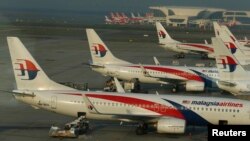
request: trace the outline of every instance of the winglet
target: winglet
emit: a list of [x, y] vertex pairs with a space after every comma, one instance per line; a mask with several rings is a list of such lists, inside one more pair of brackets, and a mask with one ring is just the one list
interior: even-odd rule
[[116, 77], [114, 77], [114, 79], [116, 87], [118, 93], [125, 93], [125, 91]]
[[205, 44], [208, 45], [208, 44], [207, 40], [204, 40]]
[[160, 63], [156, 57], [154, 56], [153, 58], [156, 65], [160, 65]]

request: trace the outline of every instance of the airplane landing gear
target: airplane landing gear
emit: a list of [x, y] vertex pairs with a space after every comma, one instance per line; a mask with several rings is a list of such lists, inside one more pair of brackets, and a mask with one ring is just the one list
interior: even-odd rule
[[147, 124], [143, 123], [142, 124], [138, 124], [140, 125], [136, 128], [136, 135], [142, 135], [147, 134], [148, 126]]
[[178, 53], [180, 54], [176, 54], [175, 57], [179, 59], [181, 58], [185, 58], [185, 54], [183, 53]]
[[174, 93], [178, 92], [179, 88], [179, 86], [177, 85], [173, 85], [172, 90], [173, 94]]
[[201, 58], [204, 59], [208, 59], [208, 55], [204, 53], [202, 55], [201, 53]]
[[80, 135], [87, 133], [89, 129], [89, 123], [86, 118], [85, 116], [80, 116], [79, 118], [69, 123], [65, 124], [64, 129], [60, 129], [60, 128], [56, 126], [52, 126], [49, 132], [49, 136], [53, 137], [68, 138], [75, 138], [79, 136]]

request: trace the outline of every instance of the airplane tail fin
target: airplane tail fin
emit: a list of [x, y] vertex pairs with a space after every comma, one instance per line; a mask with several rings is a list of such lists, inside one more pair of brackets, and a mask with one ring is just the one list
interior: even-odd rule
[[22, 43], [17, 37], [7, 37], [7, 40], [11, 58], [12, 64], [13, 69], [18, 90], [72, 90], [72, 88], [67, 87], [63, 85], [57, 83], [49, 79], [48, 77], [42, 69]]
[[215, 37], [220, 37], [221, 26], [216, 22], [213, 22], [214, 31], [215, 33]]
[[98, 65], [105, 64], [129, 64], [131, 63], [122, 60], [115, 57], [108, 48], [95, 31], [94, 29], [86, 29], [87, 36], [89, 44], [90, 51], [92, 59], [93, 64], [100, 64]]
[[226, 26], [219, 26], [218, 23], [214, 22], [214, 28], [216, 36], [216, 37], [220, 38], [227, 47], [238, 61], [239, 61], [241, 65], [248, 65], [249, 63], [249, 57], [247, 57], [245, 53], [242, 51], [241, 46], [235, 37]]
[[217, 67], [219, 72], [220, 80], [224, 81], [228, 81], [241, 80], [249, 79], [247, 77], [247, 73], [243, 67], [241, 66], [239, 62], [232, 54], [227, 48], [223, 42], [220, 38], [212, 38], [212, 43], [214, 47], [216, 62]]
[[237, 39], [236, 38], [228, 28], [228, 27], [224, 25], [220, 26], [219, 26], [217, 22], [214, 22], [214, 28], [216, 36], [216, 37], [220, 37], [224, 43], [228, 43], [235, 44], [235, 46], [241, 47], [241, 46]]
[[167, 31], [165, 29], [160, 22], [156, 22], [156, 26], [158, 38], [159, 40], [159, 44], [163, 44], [172, 43], [179, 42], [171, 38]]

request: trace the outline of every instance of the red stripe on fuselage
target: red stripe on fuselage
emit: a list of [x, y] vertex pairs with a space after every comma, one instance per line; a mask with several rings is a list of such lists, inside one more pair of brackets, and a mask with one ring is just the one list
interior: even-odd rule
[[[179, 76], [187, 79], [188, 80], [192, 80], [199, 81], [203, 82], [203, 79], [199, 76], [198, 75], [183, 71], [175, 69], [163, 67], [146, 66], [142, 66], [146, 69], [150, 69], [151, 70], [163, 72]], [[140, 68], [140, 66], [128, 66], [131, 67]]]
[[145, 100], [132, 97], [118, 96], [112, 95], [108, 95], [90, 94], [84, 94], [88, 97], [103, 99], [108, 100], [114, 101], [136, 106], [141, 108], [149, 110], [164, 116], [168, 116], [177, 118], [184, 119], [184, 117], [181, 112], [176, 109], [175, 109], [172, 107], [157, 103], [150, 101]]
[[180, 44], [183, 45], [190, 46], [199, 48], [204, 49], [211, 52], [214, 52], [214, 49], [210, 47], [198, 44]]

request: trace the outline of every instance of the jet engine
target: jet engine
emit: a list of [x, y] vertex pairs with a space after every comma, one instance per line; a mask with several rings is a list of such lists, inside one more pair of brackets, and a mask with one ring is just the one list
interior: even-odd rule
[[182, 134], [185, 132], [185, 128], [186, 124], [185, 120], [181, 119], [173, 118], [162, 118], [160, 119], [159, 119], [156, 125], [157, 132], [160, 133], [167, 133]]
[[205, 83], [204, 82], [192, 81], [187, 81], [186, 84], [186, 91], [204, 91], [205, 87]]

